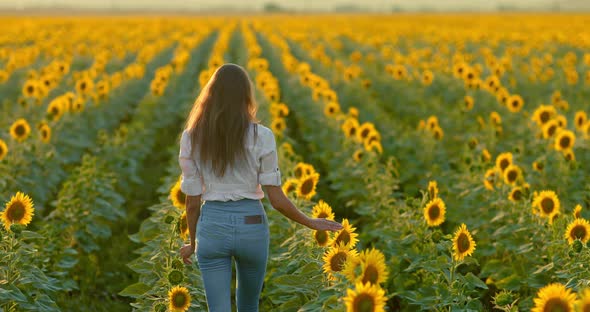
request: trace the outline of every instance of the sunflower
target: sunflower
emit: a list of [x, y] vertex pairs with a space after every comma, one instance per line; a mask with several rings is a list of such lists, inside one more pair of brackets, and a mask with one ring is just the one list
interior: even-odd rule
[[358, 241], [358, 234], [354, 232], [356, 229], [356, 227], [353, 227], [346, 218], [343, 218], [341, 223], [343, 228], [336, 232], [330, 243], [331, 246], [343, 245], [348, 248], [354, 248], [354, 247]]
[[434, 199], [438, 197], [438, 194], [439, 190], [436, 181], [432, 180], [433, 181], [429, 181], [428, 185], [427, 189], [428, 188], [429, 199], [433, 200]]
[[512, 112], [517, 112], [521, 110], [524, 104], [524, 102], [521, 96], [519, 95], [512, 95], [507, 99], [508, 109]]
[[355, 107], [349, 107], [348, 112], [348, 116], [349, 116], [356, 120], [358, 118], [359, 114], [359, 112], [357, 108]]
[[575, 155], [573, 151], [573, 149], [569, 148], [571, 149], [569, 149], [562, 151], [562, 153], [564, 157], [567, 161], [574, 161], [575, 159]]
[[355, 290], [347, 289], [347, 296], [343, 298], [348, 312], [365, 312], [363, 311], [373, 312], [384, 311], [385, 304], [386, 302], [385, 291], [376, 285], [357, 283], [355, 286]]
[[0, 139], [0, 161], [4, 159], [8, 152], [8, 147], [4, 140]]
[[184, 210], [179, 220], [179, 227], [180, 237], [185, 241], [189, 233], [188, 227], [187, 220], [186, 210]]
[[360, 127], [359, 123], [357, 119], [352, 117], [348, 117], [343, 123], [341, 127], [346, 137], [347, 138], [351, 138], [351, 137], [356, 141], [360, 142], [357, 137], [358, 128]]
[[435, 197], [428, 202], [425, 206], [423, 210], [424, 217], [426, 222], [427, 222], [428, 226], [437, 226], [443, 223], [445, 219], [446, 208], [445, 204], [441, 198]]
[[534, 161], [532, 165], [532, 166], [535, 171], [542, 172], [544, 168], [544, 166], [543, 162], [535, 161]]
[[302, 162], [298, 162], [295, 167], [294, 170], [294, 172], [295, 178], [300, 179], [306, 174], [306, 167], [310, 165], [309, 164]]
[[586, 288], [581, 291], [581, 293], [580, 298], [577, 303], [577, 306], [578, 310], [576, 311], [580, 311], [585, 312], [590, 311], [590, 288]]
[[577, 111], [575, 115], [574, 120], [575, 126], [577, 130], [582, 130], [584, 126], [588, 119], [586, 112], [582, 111]]
[[442, 128], [438, 126], [432, 130], [432, 134], [435, 139], [437, 140], [441, 140], [444, 136], [444, 132]]
[[51, 139], [51, 129], [49, 125], [45, 123], [40, 127], [39, 132], [42, 142], [47, 143], [49, 143]]
[[341, 112], [340, 105], [336, 102], [328, 102], [324, 107], [324, 114], [328, 117], [332, 117]]
[[548, 190], [546, 191], [542, 191], [535, 196], [533, 200], [533, 206], [542, 216], [551, 218], [555, 214], [559, 213], [560, 209], [560, 202], [557, 196], [554, 191]]
[[368, 151], [369, 152], [374, 150], [375, 151], [380, 154], [383, 152], [383, 148], [380, 142], [381, 141], [377, 141], [373, 140], [368, 143], [365, 142], [364, 146], [366, 151]]
[[465, 111], [469, 111], [473, 109], [474, 104], [474, 100], [472, 96], [466, 95], [463, 102], [464, 104], [464, 109]]
[[434, 74], [429, 70], [425, 70], [422, 75], [421, 80], [422, 84], [427, 86], [431, 84], [433, 80], [434, 76]]
[[94, 88], [94, 83], [90, 77], [84, 77], [76, 81], [76, 89], [78, 94], [86, 95], [91, 94]]
[[[357, 257], [349, 257], [345, 263], [343, 268], [342, 270], [342, 274], [353, 284], [359, 281], [362, 271], [361, 264], [360, 255]], [[363, 252], [360, 253], [363, 254]]]
[[54, 121], [58, 120], [63, 114], [65, 110], [64, 103], [64, 101], [60, 98], [56, 98], [51, 101], [48, 106], [46, 111], [49, 118]]
[[38, 81], [30, 79], [25, 82], [25, 83], [22, 89], [22, 93], [25, 98], [29, 98], [38, 97], [39, 93]]
[[312, 214], [313, 218], [325, 218], [329, 220], [334, 220], [335, 216], [335, 215], [332, 210], [332, 208], [323, 200], [321, 198], [317, 204], [313, 206], [312, 210]]
[[295, 178], [288, 178], [282, 186], [283, 192], [288, 195], [289, 194], [296, 191], [299, 180]]
[[565, 232], [564, 237], [570, 245], [577, 239], [581, 240], [582, 243], [586, 243], [590, 238], [590, 223], [586, 220], [582, 218], [577, 218], [569, 224]]
[[77, 96], [73, 102], [72, 107], [72, 112], [79, 113], [83, 111], [85, 106], [85, 101], [83, 97]]
[[10, 129], [10, 133], [13, 138], [19, 142], [21, 142], [27, 139], [31, 131], [30, 126], [27, 121], [23, 118], [19, 118], [11, 125]]
[[362, 149], [358, 149], [354, 152], [353, 157], [354, 161], [356, 162], [360, 162], [362, 159], [364, 155], [364, 151]]
[[490, 113], [490, 118], [491, 124], [495, 125], [496, 126], [501, 125], [502, 121], [502, 119], [500, 115], [496, 112], [495, 111]]
[[430, 130], [432, 130], [438, 126], [439, 125], [437, 116], [432, 115], [431, 116], [430, 115], [426, 121], [426, 128]]
[[581, 216], [582, 206], [579, 204], [578, 203], [575, 207], [573, 212], [574, 218], [581, 218]]
[[343, 244], [340, 244], [335, 246], [331, 246], [324, 254], [323, 259], [324, 263], [323, 268], [323, 272], [328, 274], [328, 278], [332, 280], [336, 280], [336, 272], [340, 272], [342, 271], [347, 260], [351, 257], [358, 257], [358, 252], [354, 249], [350, 249]]
[[496, 181], [498, 173], [498, 169], [495, 167], [487, 170], [484, 177], [484, 184], [485, 188], [489, 190], [493, 190], [494, 189], [494, 185]]
[[539, 126], [543, 126], [544, 125], [552, 119], [557, 113], [556, 108], [552, 105], [540, 105], [534, 112], [532, 118], [532, 120], [536, 122]]
[[181, 184], [180, 180], [178, 180], [171, 189], [169, 194], [169, 198], [170, 198], [174, 206], [178, 208], [179, 209], [185, 209], [186, 207], [186, 195], [182, 192], [181, 188]]
[[506, 152], [499, 154], [496, 158], [496, 168], [497, 168], [499, 172], [504, 173], [504, 172], [513, 162], [513, 157], [512, 153], [508, 152]]
[[476, 244], [473, 239], [470, 233], [467, 229], [465, 224], [463, 222], [457, 230], [454, 235], [453, 242], [453, 258], [458, 261], [463, 260], [465, 256], [470, 256], [473, 252], [475, 250]]
[[175, 312], [181, 312], [189, 310], [191, 299], [189, 291], [186, 287], [180, 286], [176, 286], [168, 292], [169, 302], [169, 307], [170, 311]]
[[364, 122], [359, 128], [357, 132], [357, 138], [359, 142], [361, 142], [368, 137], [371, 132], [377, 130], [372, 122]]
[[503, 175], [505, 184], [514, 185], [521, 177], [522, 179], [522, 171], [517, 165], [513, 164], [512, 164], [505, 168]]
[[531, 312], [558, 311], [567, 312], [574, 311], [574, 305], [576, 301], [576, 294], [562, 284], [558, 283], [552, 283], [542, 288], [538, 291], [537, 296], [534, 300], [535, 305]]
[[6, 203], [4, 211], [0, 215], [6, 231], [10, 231], [11, 224], [15, 224], [28, 225], [31, 221], [34, 214], [34, 205], [31, 198], [23, 193], [19, 191], [13, 196], [12, 196], [10, 201]]
[[300, 180], [298, 184], [297, 191], [297, 196], [301, 198], [305, 198], [306, 200], [310, 200], [316, 193], [316, 188], [319, 178], [319, 173], [315, 172], [308, 175], [303, 176]]
[[572, 148], [575, 143], [575, 136], [573, 132], [569, 130], [561, 130], [556, 134], [554, 144], [554, 148], [558, 151], [563, 151]]
[[559, 122], [555, 119], [551, 119], [551, 120], [544, 124], [542, 128], [543, 136], [543, 138], [547, 139], [553, 137], [556, 132], [558, 132], [559, 126]]
[[482, 153], [481, 158], [483, 162], [489, 162], [491, 159], [492, 158], [490, 153], [487, 148], [485, 149], [483, 149]]
[[385, 282], [388, 278], [389, 272], [385, 262], [385, 257], [383, 253], [376, 249], [372, 248], [369, 250], [365, 250], [361, 252], [358, 258], [360, 261], [361, 273], [357, 281], [364, 283], [369, 283], [378, 285]]
[[523, 196], [523, 190], [519, 187], [514, 187], [511, 191], [508, 197], [509, 200], [513, 202], [517, 202], [521, 200]]
[[283, 118], [279, 118], [274, 118], [271, 123], [271, 128], [273, 132], [278, 134], [283, 132], [282, 131], [286, 128], [286, 120]]

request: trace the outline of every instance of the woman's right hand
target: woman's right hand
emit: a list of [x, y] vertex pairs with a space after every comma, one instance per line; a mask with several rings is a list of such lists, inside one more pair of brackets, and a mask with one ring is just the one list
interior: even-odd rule
[[324, 231], [328, 230], [331, 231], [338, 231], [342, 229], [343, 228], [341, 224], [335, 221], [324, 219], [326, 218], [311, 218], [308, 227], [315, 230]]

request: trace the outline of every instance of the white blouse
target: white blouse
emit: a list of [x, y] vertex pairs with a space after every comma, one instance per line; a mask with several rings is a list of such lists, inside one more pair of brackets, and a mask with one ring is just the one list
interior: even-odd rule
[[234, 167], [228, 167], [223, 177], [217, 177], [209, 166], [203, 166], [200, 162], [200, 156], [197, 150], [191, 158], [191, 135], [185, 130], [182, 134], [180, 142], [179, 164], [182, 170], [181, 181], [181, 190], [187, 195], [194, 196], [202, 194], [202, 200], [233, 201], [244, 198], [257, 199], [265, 198], [261, 185], [281, 186], [281, 173], [278, 166], [278, 158], [274, 133], [268, 128], [258, 123], [258, 137], [254, 143], [254, 123], [250, 123], [247, 136], [245, 141], [247, 161], [237, 161]]

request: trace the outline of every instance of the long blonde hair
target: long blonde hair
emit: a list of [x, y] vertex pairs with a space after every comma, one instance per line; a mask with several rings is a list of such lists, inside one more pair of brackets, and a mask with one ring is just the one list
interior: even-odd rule
[[241, 66], [231, 63], [226, 63], [218, 68], [203, 88], [195, 101], [187, 119], [185, 126], [192, 138], [192, 153], [198, 144], [201, 163], [206, 164], [211, 164], [214, 174], [220, 177], [224, 175], [228, 166], [233, 167], [237, 159], [245, 159], [245, 136], [251, 123], [259, 123], [256, 117], [257, 107], [253, 92], [253, 86], [248, 74]]

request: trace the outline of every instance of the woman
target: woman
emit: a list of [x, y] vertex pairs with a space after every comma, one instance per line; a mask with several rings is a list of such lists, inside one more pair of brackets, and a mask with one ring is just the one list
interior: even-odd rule
[[298, 210], [283, 193], [274, 134], [270, 129], [257, 123], [256, 114], [257, 107], [254, 99], [252, 83], [246, 71], [240, 66], [229, 63], [218, 68], [199, 95], [188, 117], [180, 142], [179, 164], [182, 170], [181, 189], [186, 195], [187, 220], [191, 242], [179, 250], [184, 263], [191, 264], [190, 256], [195, 253], [204, 284], [208, 309], [212, 312], [231, 312], [230, 288], [232, 275], [232, 256], [236, 263], [237, 282], [236, 299], [239, 312], [258, 311], [258, 304], [266, 270], [269, 246], [269, 234], [268, 221], [261, 200], [264, 196], [263, 187], [273, 208], [292, 220], [312, 229], [336, 231], [343, 227], [340, 223], [320, 218], [310, 218]]

